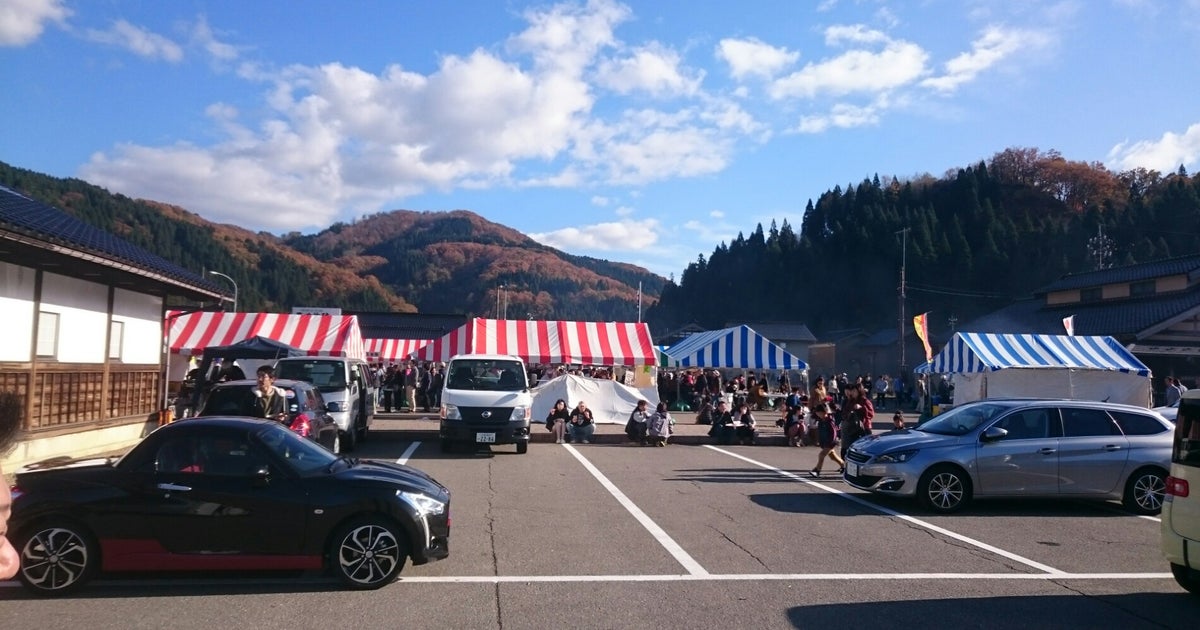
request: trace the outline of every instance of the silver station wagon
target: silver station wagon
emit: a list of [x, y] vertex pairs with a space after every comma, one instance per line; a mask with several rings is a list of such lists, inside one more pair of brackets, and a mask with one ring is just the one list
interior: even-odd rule
[[853, 487], [883, 494], [916, 498], [929, 510], [944, 513], [958, 511], [974, 498], [1012, 497], [1120, 499], [1129, 510], [1141, 514], [1155, 514], [1161, 510], [1171, 455], [1173, 425], [1158, 414], [1145, 408], [1099, 402], [1069, 400], [993, 399], [966, 403], [913, 428], [869, 436], [856, 441], [847, 452], [844, 480]]

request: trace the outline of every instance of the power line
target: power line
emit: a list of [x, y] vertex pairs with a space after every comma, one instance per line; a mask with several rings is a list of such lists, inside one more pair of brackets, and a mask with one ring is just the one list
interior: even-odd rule
[[1009, 295], [992, 293], [974, 292], [934, 287], [923, 287], [919, 285], [908, 284], [908, 289], [915, 292], [968, 297], [976, 297], [998, 299], [1014, 299]]

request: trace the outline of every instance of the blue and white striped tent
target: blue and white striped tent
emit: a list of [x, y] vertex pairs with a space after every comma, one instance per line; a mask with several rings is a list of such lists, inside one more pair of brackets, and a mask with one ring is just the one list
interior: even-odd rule
[[664, 351], [673, 366], [685, 367], [799, 370], [806, 370], [809, 365], [745, 325], [735, 327], [692, 334]]
[[1078, 336], [1026, 334], [967, 333], [955, 334], [940, 353], [929, 362], [917, 367], [916, 372], [954, 374], [955, 404], [988, 397], [1048, 397], [1111, 401], [1144, 406], [1150, 405], [1150, 369], [1113, 338], [1106, 336]]
[[938, 373], [970, 373], [992, 371], [1008, 368], [1070, 368], [1114, 371], [1149, 376], [1151, 371], [1130, 352], [1110, 336], [1070, 336], [1027, 334], [956, 333], [941, 352], [930, 362], [919, 367], [918, 371]]

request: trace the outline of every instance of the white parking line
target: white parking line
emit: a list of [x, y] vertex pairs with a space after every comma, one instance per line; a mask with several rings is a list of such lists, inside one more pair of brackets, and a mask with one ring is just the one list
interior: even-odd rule
[[414, 441], [404, 452], [400, 458], [395, 462], [398, 464], [405, 465], [409, 459], [422, 442], [419, 441]]
[[660, 527], [639, 508], [602, 473], [575, 448], [568, 444], [564, 446], [617, 500], [624, 507], [633, 515], [635, 519], [645, 527], [651, 534], [692, 576], [706, 576], [710, 574]]
[[705, 447], [795, 480], [825, 491], [856, 503], [862, 506], [911, 523], [1011, 560], [1045, 572], [1052, 577], [1060, 577], [1067, 574], [1063, 571], [954, 532], [885, 507], [870, 502], [844, 491], [778, 468], [711, 445], [705, 445]]
[[639, 575], [577, 575], [555, 576], [439, 576], [415, 577], [402, 575], [398, 582], [407, 583], [499, 583], [582, 582], [659, 582], [682, 581], [770, 581], [911, 580], [1036, 580], [1047, 581], [1070, 580], [1111, 580], [1172, 579], [1172, 573], [1062, 573], [1057, 574], [1037, 573], [994, 573], [909, 573], [887, 574], [769, 574]]

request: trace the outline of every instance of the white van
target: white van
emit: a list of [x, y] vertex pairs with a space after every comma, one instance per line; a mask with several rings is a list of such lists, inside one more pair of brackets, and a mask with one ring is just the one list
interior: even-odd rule
[[442, 451], [449, 451], [455, 443], [473, 444], [515, 444], [518, 453], [526, 453], [529, 445], [532, 399], [524, 362], [514, 355], [465, 354], [453, 357], [447, 366], [440, 407], [440, 438]]
[[[1193, 389], [1184, 392], [1178, 406], [1172, 451], [1170, 475], [1166, 482], [1166, 494], [1161, 514], [1162, 548], [1176, 581], [1186, 590], [1195, 595], [1200, 595], [1200, 390]], [[1191, 494], [1192, 484], [1196, 485], [1196, 495]]]
[[376, 378], [366, 362], [359, 359], [328, 356], [282, 357], [275, 365], [275, 378], [307, 381], [317, 387], [321, 393], [330, 414], [335, 420], [339, 429], [334, 452], [353, 451], [359, 441], [364, 439], [376, 412]]

